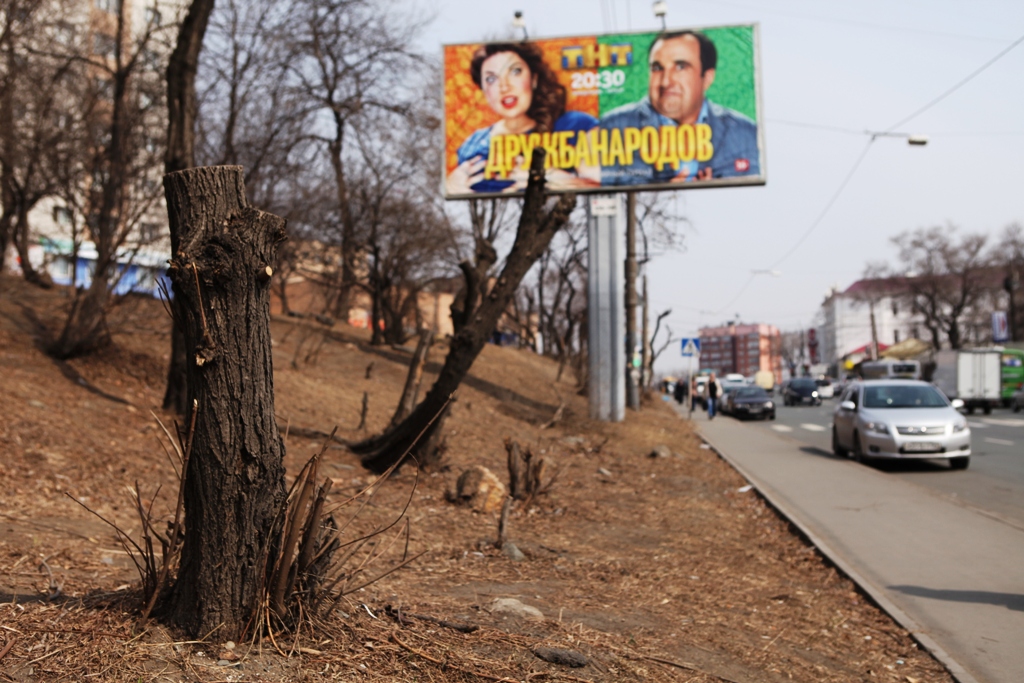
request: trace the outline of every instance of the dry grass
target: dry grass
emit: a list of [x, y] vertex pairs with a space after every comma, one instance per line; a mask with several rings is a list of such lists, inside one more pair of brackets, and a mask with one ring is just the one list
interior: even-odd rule
[[[0, 280], [0, 370], [4, 379], [0, 428], [0, 681], [631, 681], [756, 682], [952, 681], [942, 667], [808, 546], [755, 493], [738, 491], [746, 482], [693, 436], [688, 425], [658, 400], [620, 426], [592, 422], [569, 384], [554, 385], [556, 365], [526, 352], [488, 347], [452, 409], [447, 467], [420, 478], [408, 513], [410, 554], [425, 553], [411, 565], [345, 597], [314, 626], [229, 648], [216, 633], [189, 643], [155, 623], [140, 632], [135, 610], [140, 595], [133, 568], [108, 529], [63, 495], [66, 491], [134, 534], [139, 524], [126, 488], [140, 480], [146, 497], [160, 484], [173, 491], [174, 474], [156, 440], [157, 428], [147, 413], [160, 403], [168, 344], [166, 320], [155, 302], [133, 302], [120, 311], [116, 349], [59, 368], [36, 348], [29, 310], [50, 325], [62, 302], [58, 293], [44, 293], [5, 277]], [[341, 438], [353, 438], [385, 427], [401, 391], [410, 350], [371, 349], [363, 332], [336, 324], [308, 364], [295, 347], [317, 343], [324, 330], [288, 319], [274, 320], [277, 411], [282, 425], [329, 431], [337, 424]], [[446, 503], [444, 494], [464, 467], [480, 463], [506, 479], [505, 438], [513, 438], [561, 470], [552, 491], [512, 510], [508, 535], [527, 557], [517, 563], [495, 548], [498, 518]], [[356, 535], [392, 520], [408, 499], [415, 476], [406, 469], [379, 486], [350, 533]], [[344, 500], [373, 480], [343, 448], [331, 447], [319, 466], [333, 481], [328, 503]], [[490, 612], [496, 598], [515, 598], [542, 611], [544, 621], [530, 621]], [[572, 649], [589, 658], [586, 667], [572, 668], [543, 661], [532, 653], [539, 646]], [[288, 473], [295, 474], [321, 444], [288, 434]], [[173, 515], [173, 495], [165, 492], [153, 509], [160, 520]], [[658, 444], [668, 444], [678, 455], [654, 460], [646, 456]], [[357, 430], [364, 391], [370, 395], [366, 431]], [[541, 429], [564, 400], [563, 417], [549, 429]], [[440, 621], [474, 625], [469, 634], [445, 626]], [[53, 580], [62, 594], [47, 602]], [[431, 352], [436, 365], [444, 346]]]

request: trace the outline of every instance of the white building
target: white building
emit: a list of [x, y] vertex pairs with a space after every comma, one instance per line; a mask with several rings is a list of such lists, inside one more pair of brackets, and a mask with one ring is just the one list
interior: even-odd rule
[[893, 296], [891, 281], [881, 280], [859, 280], [843, 291], [833, 288], [827, 295], [823, 303], [821, 312], [823, 320], [819, 333], [821, 361], [829, 365], [852, 355], [868, 355], [872, 337], [871, 317], [874, 312], [875, 329], [880, 350], [910, 338], [919, 338], [922, 332], [926, 333], [920, 319]]

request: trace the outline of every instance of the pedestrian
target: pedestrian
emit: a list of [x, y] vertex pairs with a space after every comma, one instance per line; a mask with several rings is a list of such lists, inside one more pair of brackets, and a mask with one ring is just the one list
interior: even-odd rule
[[707, 394], [706, 399], [706, 406], [709, 419], [713, 419], [715, 415], [718, 399], [722, 390], [716, 379], [716, 375], [713, 371], [709, 377], [706, 387]]
[[686, 396], [687, 382], [681, 379], [676, 381], [674, 388], [674, 399], [679, 404], [683, 404], [685, 400]]

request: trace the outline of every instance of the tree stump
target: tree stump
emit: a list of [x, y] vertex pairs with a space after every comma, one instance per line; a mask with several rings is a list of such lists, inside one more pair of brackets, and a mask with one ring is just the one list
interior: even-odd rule
[[179, 573], [166, 609], [171, 620], [197, 638], [217, 628], [218, 639], [238, 639], [256, 610], [261, 597], [269, 547], [281, 522], [278, 515], [286, 496], [283, 462], [284, 448], [275, 420], [269, 305], [270, 268], [278, 245], [285, 237], [283, 219], [248, 206], [245, 196], [243, 168], [235, 166], [194, 168], [165, 175], [164, 182], [171, 231], [178, 247], [169, 267], [187, 353], [188, 409], [197, 413], [188, 469], [185, 478], [185, 532]]

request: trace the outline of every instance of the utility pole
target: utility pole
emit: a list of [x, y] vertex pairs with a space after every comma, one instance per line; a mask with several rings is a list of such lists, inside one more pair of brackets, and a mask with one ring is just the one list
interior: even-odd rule
[[874, 310], [874, 302], [870, 300], [869, 304], [871, 331], [870, 359], [874, 361], [878, 359], [878, 342], [876, 320]]
[[637, 339], [636, 315], [638, 302], [636, 282], [638, 271], [636, 255], [636, 196], [634, 192], [628, 192], [627, 197], [625, 279], [626, 337], [626, 398], [628, 407], [637, 411], [640, 407], [637, 372], [633, 362]]
[[649, 329], [649, 306], [647, 280], [646, 273], [642, 277], [642, 304], [641, 308], [642, 322], [642, 336], [641, 391], [645, 391], [649, 385], [653, 372], [651, 365], [651, 357], [652, 353]]

